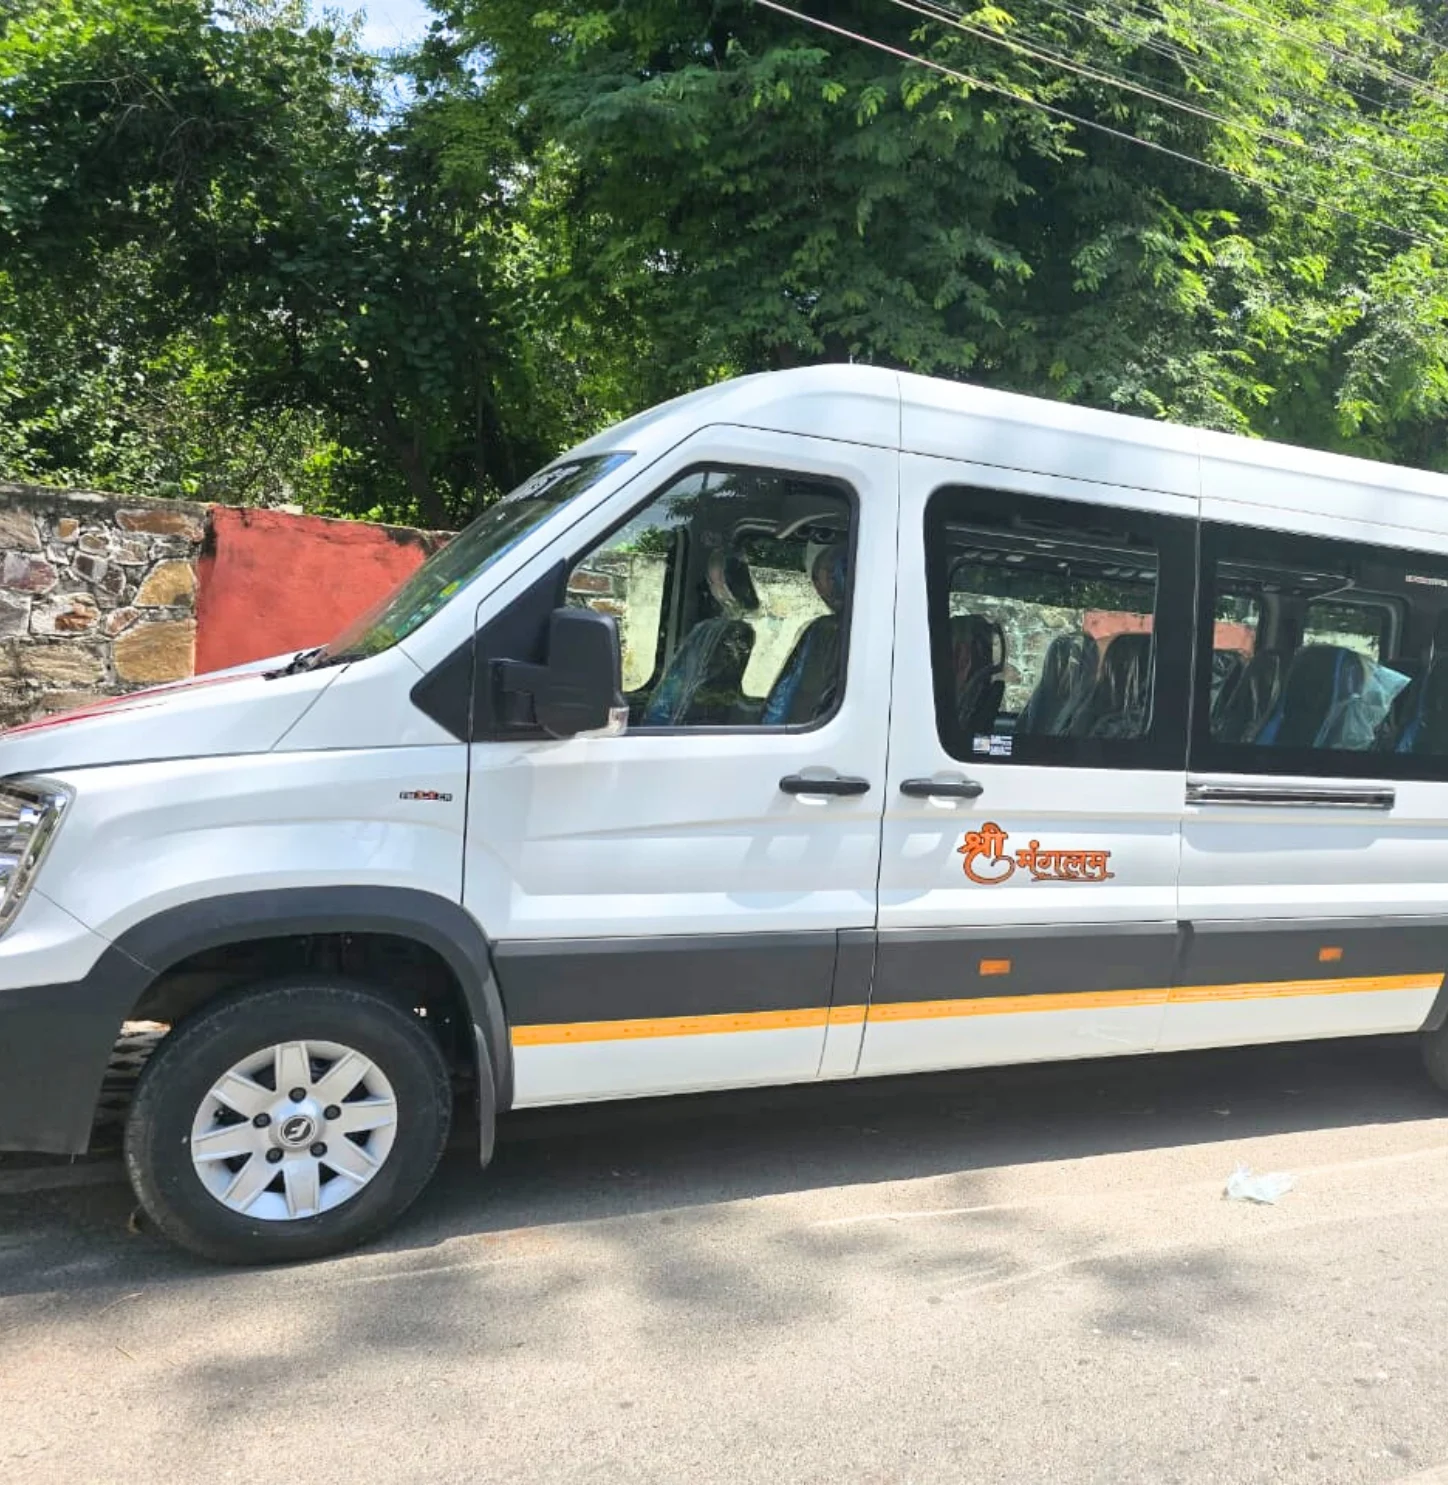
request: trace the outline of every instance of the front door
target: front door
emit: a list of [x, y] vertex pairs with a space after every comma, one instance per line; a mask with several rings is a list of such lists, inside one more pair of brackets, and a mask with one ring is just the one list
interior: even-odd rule
[[882, 856], [878, 957], [860, 1062], [861, 1072], [875, 1073], [1141, 1051], [1153, 1047], [1172, 980], [1191, 648], [1195, 501], [906, 455], [902, 470], [896, 664]]
[[893, 451], [745, 430], [706, 430], [559, 542], [565, 600], [617, 616], [630, 720], [624, 736], [485, 741], [473, 744], [465, 899], [491, 937], [513, 1040], [516, 1102], [521, 1105], [814, 1078], [821, 1070], [841, 931], [869, 934], [874, 920], [888, 714], [898, 455]]

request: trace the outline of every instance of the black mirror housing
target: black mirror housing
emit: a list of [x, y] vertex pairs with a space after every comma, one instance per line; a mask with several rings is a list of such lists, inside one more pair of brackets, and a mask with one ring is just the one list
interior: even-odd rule
[[500, 714], [519, 718], [521, 693], [532, 699], [530, 722], [558, 739], [608, 728], [624, 704], [621, 687], [621, 648], [615, 619], [585, 608], [558, 607], [549, 616], [547, 659], [542, 665], [506, 660], [494, 662], [495, 687], [500, 694]]

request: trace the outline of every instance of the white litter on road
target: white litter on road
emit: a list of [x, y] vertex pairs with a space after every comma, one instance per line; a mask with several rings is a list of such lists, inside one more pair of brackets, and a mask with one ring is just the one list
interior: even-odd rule
[[1234, 1171], [1227, 1181], [1224, 1194], [1228, 1200], [1241, 1200], [1264, 1204], [1274, 1204], [1295, 1186], [1295, 1177], [1286, 1173], [1266, 1173], [1255, 1176], [1247, 1165], [1241, 1163]]

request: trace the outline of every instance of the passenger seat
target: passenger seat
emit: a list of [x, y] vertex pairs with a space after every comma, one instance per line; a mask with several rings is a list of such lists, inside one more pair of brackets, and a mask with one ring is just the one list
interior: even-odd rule
[[743, 619], [718, 617], [700, 622], [688, 633], [647, 703], [639, 725], [654, 727], [729, 724], [742, 695], [742, 681], [756, 642], [753, 627]]
[[1211, 703], [1214, 711], [1222, 695], [1230, 691], [1240, 677], [1245, 667], [1243, 652], [1233, 649], [1214, 649], [1212, 656]]
[[1144, 633], [1123, 633], [1114, 637], [1106, 648], [1092, 693], [1071, 724], [1071, 735], [1079, 737], [1137, 736], [1143, 731], [1147, 700], [1149, 695], [1152, 658], [1152, 635]]
[[1405, 657], [1395, 657], [1383, 663], [1389, 669], [1408, 678], [1408, 684], [1393, 697], [1386, 717], [1379, 726], [1378, 749], [1386, 751], [1412, 751], [1402, 745], [1405, 736], [1415, 720], [1420, 717], [1424, 698], [1426, 669], [1417, 659]]
[[1332, 738], [1319, 739], [1325, 726], [1341, 704], [1361, 694], [1367, 678], [1367, 664], [1358, 652], [1336, 645], [1309, 645], [1296, 652], [1283, 683], [1281, 700], [1253, 739], [1258, 745], [1305, 748], [1334, 745]]
[[1001, 677], [1005, 661], [1005, 639], [1000, 625], [979, 615], [957, 615], [950, 618], [956, 718], [963, 736], [990, 732], [998, 715], [1004, 693], [1004, 682]]
[[1014, 730], [1017, 735], [1068, 736], [1072, 718], [1090, 694], [1096, 677], [1100, 649], [1091, 637], [1081, 632], [1057, 635], [1047, 648], [1038, 682], [1017, 719]]
[[1396, 752], [1423, 755], [1448, 756], [1448, 659], [1441, 659], [1434, 662], [1419, 685], [1418, 704], [1415, 713], [1398, 740]]
[[1279, 651], [1261, 650], [1249, 659], [1234, 683], [1224, 687], [1211, 709], [1211, 733], [1214, 740], [1225, 743], [1245, 743], [1253, 740], [1278, 703], [1282, 686], [1283, 658]]

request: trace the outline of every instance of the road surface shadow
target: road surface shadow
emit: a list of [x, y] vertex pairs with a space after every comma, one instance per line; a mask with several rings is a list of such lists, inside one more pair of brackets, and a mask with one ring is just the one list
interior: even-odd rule
[[[466, 1133], [456, 1141], [429, 1190], [403, 1222], [370, 1249], [379, 1254], [418, 1251], [460, 1236], [519, 1232], [557, 1224], [676, 1210], [760, 1196], [951, 1174], [964, 1177], [999, 1167], [1334, 1128], [1448, 1116], [1448, 1104], [1427, 1082], [1412, 1038], [1384, 1038], [1051, 1064], [518, 1112], [503, 1119], [494, 1165], [481, 1174]], [[133, 1226], [130, 1192], [119, 1182], [0, 1196], [0, 1296], [188, 1278], [214, 1271]]]

